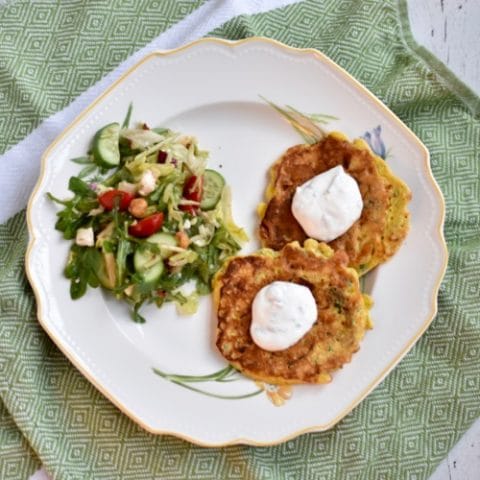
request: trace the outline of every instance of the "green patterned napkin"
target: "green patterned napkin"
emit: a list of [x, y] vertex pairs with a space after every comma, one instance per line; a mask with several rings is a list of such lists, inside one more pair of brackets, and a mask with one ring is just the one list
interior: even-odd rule
[[[450, 253], [449, 267], [439, 295], [439, 313], [429, 329], [400, 364], [353, 412], [329, 432], [307, 434], [275, 447], [261, 448], [238, 446], [206, 450], [169, 436], [156, 436], [146, 433], [109, 403], [60, 353], [37, 323], [33, 296], [24, 274], [24, 256], [27, 239], [24, 210], [0, 227], [0, 396], [0, 479], [24, 479], [42, 463], [55, 479], [143, 479], [152, 478], [181, 479], [426, 479], [461, 435], [480, 414], [480, 330], [478, 273], [480, 266], [480, 144], [479, 99], [424, 50], [415, 45], [409, 32], [405, 1], [310, 0], [263, 14], [236, 18], [212, 33], [218, 37], [238, 39], [254, 35], [268, 36], [297, 47], [315, 47], [336, 61], [382, 100], [422, 139], [431, 152], [432, 170], [447, 200], [445, 233]], [[18, 142], [44, 119], [59, 110], [116, 65], [202, 3], [168, 1], [118, 2], [8, 3], [0, 9], [0, 154]]]

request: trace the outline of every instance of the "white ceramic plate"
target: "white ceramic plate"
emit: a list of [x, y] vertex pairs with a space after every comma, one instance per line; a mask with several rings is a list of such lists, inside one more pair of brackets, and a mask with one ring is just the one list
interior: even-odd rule
[[[63, 352], [84, 375], [123, 412], [151, 432], [172, 434], [205, 446], [239, 443], [262, 445], [277, 443], [305, 432], [328, 429], [350, 412], [395, 366], [425, 330], [436, 313], [436, 296], [446, 265], [447, 253], [442, 234], [444, 202], [430, 171], [428, 152], [419, 140], [384, 105], [340, 68], [317, 51], [294, 49], [267, 39], [256, 38], [234, 43], [209, 38], [173, 51], [150, 54], [105, 92], [66, 129], [44, 154], [42, 174], [27, 209], [30, 232], [27, 269], [37, 299], [39, 322]], [[129, 103], [134, 102], [133, 120], [164, 126], [199, 137], [200, 145], [211, 152], [210, 166], [221, 171], [232, 188], [234, 217], [246, 229], [252, 240], [243, 250], [245, 254], [258, 248], [256, 207], [263, 196], [268, 168], [286, 148], [302, 142], [299, 136], [259, 95], [283, 105], [288, 104], [304, 112], [329, 114], [339, 118], [326, 126], [355, 138], [381, 125], [383, 141], [389, 150], [388, 165], [412, 188], [411, 232], [396, 256], [369, 275], [366, 284], [375, 301], [372, 314], [376, 327], [368, 333], [353, 361], [335, 374], [331, 385], [294, 387], [292, 398], [276, 408], [265, 393], [239, 400], [226, 400], [199, 394], [154, 374], [153, 366], [169, 373], [200, 375], [212, 373], [227, 365], [214, 348], [211, 297], [205, 297], [196, 316], [179, 318], [173, 306], [145, 309], [146, 325], [132, 323], [127, 308], [98, 289], [89, 291], [85, 297], [73, 302], [69, 296], [69, 284], [62, 274], [69, 246], [54, 228], [57, 207], [46, 199], [45, 192], [67, 197], [67, 181], [80, 167], [68, 160], [84, 154], [96, 129], [110, 122], [123, 120]], [[243, 378], [229, 383], [209, 382], [192, 385], [216, 394], [241, 395], [259, 389], [252, 381]]]

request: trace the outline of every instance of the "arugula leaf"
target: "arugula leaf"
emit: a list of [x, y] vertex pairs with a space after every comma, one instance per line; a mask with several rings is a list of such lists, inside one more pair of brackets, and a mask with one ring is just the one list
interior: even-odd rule
[[83, 157], [78, 157], [71, 159], [71, 161], [78, 164], [83, 165], [93, 164], [93, 158], [89, 156], [81, 156]]
[[133, 110], [133, 106], [132, 102], [130, 102], [126, 115], [121, 127], [123, 129], [128, 127], [130, 122], [131, 116]]
[[88, 219], [84, 218], [84, 217], [80, 212], [76, 212], [73, 207], [67, 207], [66, 209], [57, 213], [58, 218], [54, 228], [62, 232], [65, 239], [71, 239], [75, 238], [77, 230], [88, 223]]
[[90, 247], [81, 247], [75, 244], [71, 248], [67, 265], [64, 270], [65, 276], [71, 280], [70, 293], [72, 299], [77, 299], [84, 295], [88, 285], [94, 288], [98, 287], [100, 283], [98, 276], [101, 267], [102, 255], [96, 248]]
[[178, 288], [191, 280], [195, 277], [196, 269], [195, 264], [185, 264], [179, 272], [171, 273], [167, 276], [161, 277], [158, 286], [160, 289], [170, 292]]
[[90, 197], [86, 198], [84, 197], [78, 198], [78, 197], [74, 199], [76, 203], [74, 204], [75, 210], [76, 210], [82, 213], [87, 213], [91, 210], [99, 206], [99, 203], [96, 197]]
[[77, 177], [80, 178], [84, 178], [94, 173], [97, 169], [98, 168], [96, 164], [88, 164], [78, 173]]
[[139, 302], [135, 304], [131, 313], [132, 319], [137, 323], [145, 323], [146, 321], [144, 317], [139, 313], [139, 309], [140, 309], [143, 303], [144, 302]]
[[181, 305], [185, 304], [187, 302], [187, 298], [180, 292], [174, 292], [176, 293], [171, 292], [167, 292], [165, 297], [166, 301], [174, 301]]
[[71, 281], [70, 290], [70, 294], [72, 299], [75, 300], [82, 297], [86, 292], [87, 284], [86, 279], [82, 276], [76, 278]]
[[122, 168], [107, 178], [102, 182], [106, 187], [111, 187], [116, 186], [119, 182], [124, 181], [131, 182], [134, 180], [132, 175], [127, 169], [122, 167]]
[[72, 201], [70, 200], [62, 200], [56, 197], [52, 194], [49, 192], [47, 192], [46, 195], [50, 200], [60, 205], [67, 207], [71, 206]]
[[71, 177], [69, 180], [68, 189], [79, 196], [96, 197], [96, 193], [90, 188], [86, 182], [77, 177]]
[[117, 251], [116, 256], [116, 264], [117, 284], [122, 284], [127, 270], [127, 256], [134, 251], [130, 242], [126, 240], [121, 238], [118, 243]]

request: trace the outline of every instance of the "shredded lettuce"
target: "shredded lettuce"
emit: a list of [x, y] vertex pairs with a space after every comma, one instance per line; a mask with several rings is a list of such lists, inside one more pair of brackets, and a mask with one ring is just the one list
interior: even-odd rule
[[126, 139], [129, 143], [130, 148], [133, 150], [139, 149], [144, 150], [151, 146], [164, 140], [164, 135], [161, 135], [152, 130], [148, 129], [138, 128], [133, 129], [125, 129], [121, 130], [120, 134], [121, 138]]
[[163, 164], [153, 163], [148, 161], [148, 157], [137, 156], [130, 161], [125, 164], [125, 166], [131, 173], [134, 177], [137, 182], [146, 170], [150, 170], [156, 178], [160, 177], [164, 177], [169, 175], [175, 171], [175, 166], [171, 164]]
[[176, 301], [176, 308], [178, 313], [182, 315], [190, 315], [195, 313], [198, 309], [199, 301], [199, 294], [195, 291], [188, 295], [182, 295], [183, 297], [182, 301]]
[[231, 204], [232, 204], [231, 195], [231, 191], [229, 187], [225, 186], [223, 190], [221, 199], [218, 206], [220, 210], [220, 217], [225, 227], [235, 241], [241, 245], [248, 242], [249, 238], [244, 229], [236, 225], [233, 218]]
[[208, 245], [211, 241], [215, 233], [215, 225], [206, 223], [208, 224], [203, 224], [199, 226], [199, 230], [198, 234], [194, 236], [190, 239], [191, 243], [199, 247], [204, 247]]
[[178, 252], [171, 256], [168, 260], [168, 264], [172, 267], [182, 267], [189, 263], [193, 263], [198, 258], [198, 254], [192, 250], [185, 250], [182, 252]]

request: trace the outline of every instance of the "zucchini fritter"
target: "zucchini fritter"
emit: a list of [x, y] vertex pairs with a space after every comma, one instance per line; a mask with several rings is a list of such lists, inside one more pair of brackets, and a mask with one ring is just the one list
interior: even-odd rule
[[291, 204], [296, 188], [315, 176], [338, 165], [342, 166], [358, 183], [364, 205], [360, 219], [345, 233], [328, 244], [335, 250], [344, 250], [349, 258], [349, 265], [354, 268], [362, 275], [395, 254], [408, 232], [409, 226], [409, 216], [407, 205], [411, 198], [411, 192], [403, 181], [394, 176], [384, 160], [374, 155], [363, 140], [356, 140], [352, 143], [341, 133], [331, 133], [323, 140], [313, 145], [298, 145], [291, 148], [273, 165], [270, 173], [271, 179], [267, 192], [267, 204], [263, 209], [259, 234], [263, 246], [278, 250], [291, 241], [302, 242], [308, 237], [291, 212]]
[[[325, 244], [310, 239], [305, 242], [303, 249], [297, 242], [288, 243], [280, 252], [264, 249], [255, 254], [242, 257], [233, 257], [226, 262], [214, 279], [214, 299], [218, 319], [216, 344], [221, 353], [231, 364], [245, 375], [254, 379], [277, 384], [316, 383], [328, 383], [331, 379], [330, 373], [351, 360], [352, 354], [356, 352], [366, 329], [371, 327], [369, 312], [370, 300], [360, 292], [358, 276], [355, 270], [347, 266], [348, 256], [342, 251], [335, 252]], [[252, 303], [259, 289], [276, 280], [292, 282], [306, 286], [310, 289], [316, 301], [318, 316], [312, 327], [297, 343], [282, 351], [270, 352], [262, 349], [253, 342], [250, 333]]]

